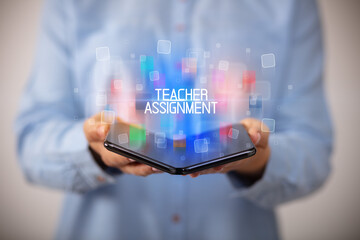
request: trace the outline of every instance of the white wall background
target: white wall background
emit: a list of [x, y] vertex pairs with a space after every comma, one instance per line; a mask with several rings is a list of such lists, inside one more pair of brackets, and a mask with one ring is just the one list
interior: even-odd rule
[[[279, 208], [279, 214], [283, 239], [324, 239], [329, 240], [336, 239], [360, 239], [360, 158], [357, 151], [359, 140], [360, 100], [360, 46], [360, 13], [360, 1], [352, 0], [341, 1], [331, 0], [321, 0], [320, 4], [324, 27], [327, 52], [326, 77], [326, 86], [336, 132], [336, 147], [333, 157], [333, 166], [334, 170], [330, 179], [320, 191], [310, 197], [286, 204]], [[61, 207], [62, 193], [55, 191], [29, 185], [24, 180], [16, 161], [15, 142], [12, 127], [21, 91], [25, 84], [31, 68], [42, 2], [41, 0], [0, 0], [0, 132], [2, 136], [0, 142], [0, 239], [52, 239]]]

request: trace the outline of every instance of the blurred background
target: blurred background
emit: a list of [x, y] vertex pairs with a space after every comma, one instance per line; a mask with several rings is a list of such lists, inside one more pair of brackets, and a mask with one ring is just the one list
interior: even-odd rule
[[[284, 205], [278, 208], [281, 232], [283, 239], [360, 239], [360, 186], [360, 158], [357, 151], [360, 131], [358, 127], [360, 120], [360, 84], [360, 13], [360, 1], [354, 0], [339, 1], [333, 0], [320, 0], [319, 4], [323, 23], [326, 54], [325, 85], [336, 133], [335, 148], [332, 160], [333, 166], [333, 171], [329, 180], [321, 190], [310, 196]], [[0, 0], [0, 108], [1, 112], [0, 131], [2, 136], [0, 140], [0, 157], [1, 161], [0, 172], [0, 239], [51, 239], [56, 227], [63, 196], [61, 192], [30, 185], [26, 183], [17, 164], [13, 123], [21, 93], [31, 69], [38, 27], [43, 0]]]

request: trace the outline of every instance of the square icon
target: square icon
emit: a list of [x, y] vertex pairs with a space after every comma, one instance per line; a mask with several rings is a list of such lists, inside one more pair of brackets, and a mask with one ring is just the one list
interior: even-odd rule
[[154, 81], [154, 87], [160, 88], [164, 88], [165, 86], [166, 81], [165, 76], [165, 74], [159, 73], [159, 79], [158, 81]]
[[193, 58], [198, 59], [200, 56], [200, 52], [191, 50], [187, 53], [189, 55], [186, 57], [190, 58]]
[[145, 62], [146, 60], [146, 55], [140, 55], [140, 62]]
[[197, 48], [191, 48], [186, 51], [186, 57], [188, 60], [188, 64], [187, 66], [191, 68], [192, 67], [204, 67], [205, 64], [204, 59], [204, 53], [203, 49]]
[[270, 54], [265, 54], [261, 55], [261, 59], [262, 67], [265, 68], [270, 68], [275, 67], [275, 55], [272, 53], [268, 53]]
[[194, 149], [196, 153], [203, 153], [208, 152], [208, 143], [206, 138], [202, 139], [196, 139], [194, 142]]
[[275, 120], [273, 119], [267, 118], [263, 118], [262, 120], [261, 127], [261, 131], [266, 132], [275, 132]]
[[154, 70], [154, 58], [151, 56], [144, 56], [143, 58], [145, 59], [140, 60], [140, 69], [142, 73], [146, 73], [146, 75], [149, 71], [150, 72]]
[[149, 75], [150, 81], [157, 81], [161, 78], [159, 76], [159, 72], [157, 71], [151, 71], [150, 73], [149, 71]]
[[99, 47], [97, 48], [96, 49], [96, 59], [99, 61], [106, 61], [110, 60], [110, 55], [109, 48], [107, 47]]
[[187, 58], [187, 63], [186, 61], [187, 67], [191, 68], [189, 69], [193, 68], [196, 68], [197, 66], [197, 62], [198, 62], [197, 58]]
[[228, 61], [220, 60], [219, 63], [218, 67], [220, 71], [221, 70], [224, 71], [228, 71], [229, 67], [229, 63]]
[[165, 132], [156, 132], [154, 136], [154, 140], [156, 144], [160, 143], [164, 143], [166, 140], [166, 136]]
[[173, 137], [173, 147], [175, 148], [177, 147], [182, 148], [186, 147], [186, 135], [182, 134], [174, 134]]
[[101, 123], [104, 124], [113, 124], [115, 121], [115, 112], [110, 110], [105, 110], [101, 112]]
[[257, 96], [255, 95], [250, 95], [249, 98], [249, 105], [252, 106], [256, 106]]
[[197, 72], [197, 59], [195, 58], [183, 58], [182, 61], [182, 73], [185, 74], [191, 74], [195, 75]]
[[167, 148], [167, 143], [166, 138], [164, 142], [160, 142], [156, 144], [157, 148], [159, 148], [163, 149]]
[[157, 45], [157, 53], [162, 54], [170, 54], [171, 52], [171, 41], [167, 40], [158, 40]]
[[234, 128], [230, 128], [228, 135], [228, 137], [233, 139], [237, 139], [239, 135], [239, 130]]
[[128, 135], [127, 133], [123, 133], [118, 135], [118, 140], [119, 144], [127, 144], [129, 140]]
[[141, 126], [133, 124], [130, 124], [129, 128], [130, 142], [138, 141], [144, 143], [145, 143], [146, 139], [146, 130]]

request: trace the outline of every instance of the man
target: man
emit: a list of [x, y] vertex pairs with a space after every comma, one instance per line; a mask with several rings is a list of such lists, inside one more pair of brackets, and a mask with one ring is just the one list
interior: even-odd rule
[[[66, 196], [62, 215], [56, 235], [57, 239], [278, 239], [279, 235], [274, 208], [281, 203], [309, 194], [323, 184], [330, 171], [329, 158], [332, 146], [331, 126], [325, 103], [322, 81], [322, 71], [323, 67], [321, 33], [316, 4], [312, 1], [274, 1], [270, 3], [258, 1], [134, 1], [93, 1], [49, 0], [45, 7], [35, 65], [21, 103], [21, 108], [16, 123], [20, 164], [26, 177], [30, 182], [65, 190]], [[264, 116], [276, 119], [276, 132], [271, 134], [261, 131], [261, 121], [249, 118], [242, 121], [258, 151], [254, 157], [189, 176], [172, 176], [107, 151], [102, 144], [109, 127], [99, 122], [99, 114], [93, 111], [93, 117], [88, 117], [87, 102], [88, 96], [95, 91], [91, 78], [94, 67], [94, 51], [96, 47], [107, 45], [118, 57], [127, 58], [136, 49], [136, 56], [143, 54], [153, 54], [153, 47], [158, 39], [171, 39], [174, 54], [183, 53], [190, 47], [200, 46], [228, 59], [241, 59], [245, 48], [251, 48], [251, 56], [259, 56], [263, 53], [274, 52], [276, 56], [276, 73], [271, 79], [271, 99], [264, 108]]]

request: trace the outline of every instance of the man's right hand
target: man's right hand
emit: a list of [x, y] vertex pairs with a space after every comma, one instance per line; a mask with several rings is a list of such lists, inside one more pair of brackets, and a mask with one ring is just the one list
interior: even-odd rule
[[144, 164], [137, 162], [133, 160], [114, 153], [109, 151], [104, 147], [103, 143], [111, 125], [107, 124], [101, 123], [101, 113], [100, 113], [86, 120], [83, 127], [85, 135], [91, 148], [100, 155], [102, 160], [106, 165], [110, 167], [114, 167], [120, 169], [124, 173], [131, 174], [139, 176], [147, 176], [154, 173], [161, 173], [161, 171]]

